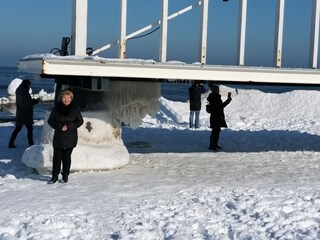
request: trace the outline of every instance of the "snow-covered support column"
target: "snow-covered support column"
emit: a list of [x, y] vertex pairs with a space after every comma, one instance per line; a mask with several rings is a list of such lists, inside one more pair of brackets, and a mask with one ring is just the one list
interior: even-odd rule
[[89, 0], [72, 0], [72, 19], [71, 40], [71, 55], [86, 55], [87, 41], [87, 1]]
[[[77, 147], [73, 150], [72, 159], [71, 171], [111, 170], [125, 166], [129, 163], [129, 154], [123, 143], [121, 136], [121, 126], [136, 128], [141, 124], [142, 120], [147, 114], [155, 116], [159, 108], [160, 88], [160, 83], [138, 81], [126, 81], [102, 79], [104, 87], [102, 91], [95, 91], [87, 89], [74, 87], [70, 85], [62, 85], [60, 90], [68, 87], [73, 88], [75, 102], [86, 106], [81, 111], [85, 123], [78, 129], [78, 134], [79, 138]], [[22, 157], [22, 161], [28, 166], [36, 169], [41, 174], [45, 173], [50, 174], [52, 169], [52, 159], [53, 153], [52, 142], [54, 130], [47, 124], [48, 112], [45, 119], [40, 142], [36, 140], [36, 145], [32, 146], [25, 151]], [[60, 93], [56, 92], [57, 96]]]

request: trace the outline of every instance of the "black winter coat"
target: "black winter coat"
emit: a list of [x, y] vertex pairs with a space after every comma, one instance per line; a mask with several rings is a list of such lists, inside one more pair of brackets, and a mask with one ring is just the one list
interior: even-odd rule
[[208, 103], [209, 102], [211, 110], [210, 121], [210, 128], [217, 127], [227, 127], [227, 125], [225, 121], [224, 108], [226, 106], [231, 102], [231, 98], [229, 98], [224, 102], [222, 102], [221, 97], [222, 96], [218, 93], [213, 92], [211, 93], [210, 93], [207, 99]]
[[29, 86], [28, 86], [21, 84], [16, 90], [16, 125], [22, 125], [33, 124], [33, 105], [37, 104], [40, 101], [37, 99], [33, 99], [29, 93]]
[[205, 92], [205, 89], [203, 85], [195, 84], [194, 84], [189, 88], [189, 92], [190, 110], [193, 111], [200, 111], [201, 109], [201, 94]]
[[[63, 148], [63, 149], [76, 147], [78, 140], [78, 134], [77, 130], [83, 123], [83, 119], [81, 114], [78, 108], [73, 107], [72, 101], [68, 106], [63, 105], [60, 101], [57, 106], [53, 109], [50, 115], [48, 120], [48, 124], [54, 129], [53, 146], [55, 148]], [[68, 129], [67, 131], [62, 131], [63, 125], [67, 125]]]

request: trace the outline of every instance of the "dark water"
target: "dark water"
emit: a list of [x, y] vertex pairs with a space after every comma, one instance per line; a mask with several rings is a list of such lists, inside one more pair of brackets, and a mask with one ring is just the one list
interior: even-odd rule
[[33, 93], [37, 93], [42, 89], [43, 89], [48, 92], [53, 92], [54, 85], [54, 81], [51, 79], [41, 79], [41, 80], [36, 78], [31, 74], [22, 72], [18, 72], [16, 68], [12, 67], [0, 67], [0, 97], [6, 97], [8, 96], [7, 91], [8, 86], [13, 79], [17, 78], [24, 79], [28, 79], [32, 80], [32, 87]]
[[184, 102], [188, 101], [188, 88], [192, 85], [189, 83], [183, 83], [171, 82], [169, 83], [161, 83], [161, 96], [169, 100], [176, 101]]

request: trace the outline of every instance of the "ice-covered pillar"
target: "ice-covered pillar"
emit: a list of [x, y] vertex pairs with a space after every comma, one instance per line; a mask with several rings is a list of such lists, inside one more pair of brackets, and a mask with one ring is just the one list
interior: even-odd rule
[[161, 96], [161, 84], [153, 82], [129, 81], [110, 81], [109, 86], [110, 90], [106, 92], [103, 101], [107, 104], [112, 123], [114, 126], [121, 127], [121, 125], [129, 126], [134, 129], [138, 127], [142, 123], [142, 119], [148, 114], [154, 117], [159, 109], [159, 99]]
[[[128, 164], [130, 159], [129, 154], [122, 140], [121, 130], [123, 126], [133, 128], [137, 128], [141, 123], [143, 119], [148, 114], [154, 117], [159, 109], [160, 87], [160, 83], [139, 81], [131, 81], [101, 79], [101, 90], [87, 89], [73, 86], [68, 84], [66, 78], [55, 93], [59, 94], [61, 89], [72, 88], [74, 95], [74, 99], [77, 105], [85, 106], [81, 110], [84, 121], [83, 125], [78, 130], [78, 146], [73, 150], [72, 159], [71, 171], [80, 171], [107, 170], [119, 168]], [[36, 140], [36, 144], [27, 149], [22, 156], [22, 160], [28, 167], [35, 168], [40, 173], [51, 173], [53, 152], [52, 146], [53, 130], [47, 123], [48, 112], [45, 119], [45, 123], [43, 127], [41, 141]]]

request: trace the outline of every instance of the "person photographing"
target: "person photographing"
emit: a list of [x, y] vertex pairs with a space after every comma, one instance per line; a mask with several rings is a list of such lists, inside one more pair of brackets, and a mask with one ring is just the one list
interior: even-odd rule
[[221, 98], [220, 91], [219, 87], [215, 85], [210, 83], [208, 87], [212, 90], [207, 99], [207, 100], [209, 104], [208, 109], [209, 114], [210, 112], [210, 127], [212, 130], [210, 138], [210, 142], [209, 149], [216, 152], [222, 149], [218, 144], [219, 139], [221, 130], [222, 127], [226, 128], [227, 126], [225, 119], [224, 110], [225, 107], [230, 103], [232, 99], [231, 96], [231, 92], [228, 93], [228, 97], [226, 101], [223, 102]]

